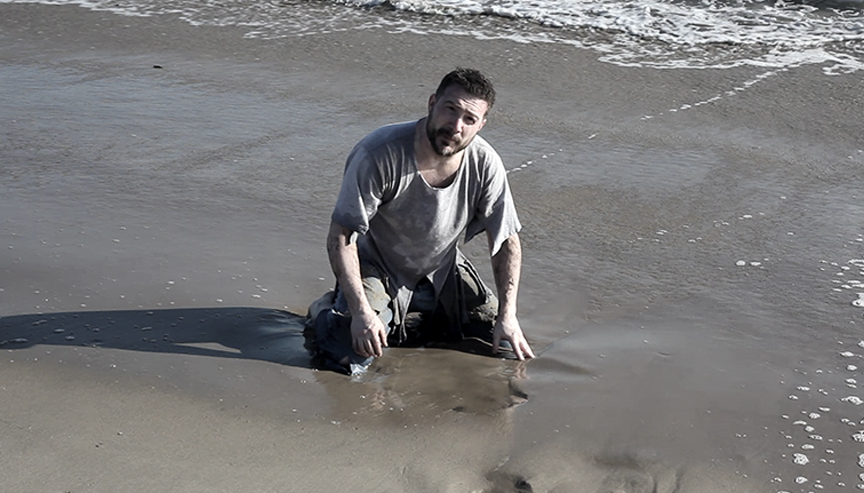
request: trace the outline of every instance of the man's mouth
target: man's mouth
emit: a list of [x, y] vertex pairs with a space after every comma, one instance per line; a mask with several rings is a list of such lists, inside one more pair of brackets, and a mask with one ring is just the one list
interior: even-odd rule
[[447, 143], [455, 145], [457, 142], [453, 135], [443, 130], [439, 130], [438, 135], [440, 138], [444, 139]]

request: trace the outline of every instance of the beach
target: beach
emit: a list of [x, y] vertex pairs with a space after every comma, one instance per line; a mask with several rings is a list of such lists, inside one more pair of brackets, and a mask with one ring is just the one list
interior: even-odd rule
[[[194, 26], [172, 15], [135, 17], [71, 6], [0, 3], [0, 361], [0, 489], [7, 492], [228, 491], [525, 492], [665, 493], [854, 491], [864, 482], [862, 398], [864, 287], [864, 142], [860, 139], [864, 82], [858, 73], [826, 75], [825, 65], [667, 70], [606, 64], [596, 53], [571, 46], [377, 29], [344, 30], [267, 40], [248, 36], [242, 26]], [[346, 157], [355, 143], [379, 125], [421, 118], [441, 76], [457, 66], [477, 67], [494, 81], [499, 97], [482, 134], [502, 155], [524, 230], [519, 320], [538, 357], [525, 363], [434, 348], [389, 348], [366, 375], [354, 378], [312, 368], [302, 335], [307, 305], [335, 284], [323, 245]], [[474, 240], [464, 250], [489, 283], [492, 279], [484, 241]]]

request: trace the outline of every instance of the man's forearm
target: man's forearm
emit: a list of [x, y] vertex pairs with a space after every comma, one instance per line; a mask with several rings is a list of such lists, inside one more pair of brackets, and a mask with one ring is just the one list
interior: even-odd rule
[[497, 253], [491, 259], [492, 265], [499, 301], [499, 309], [498, 318], [515, 316], [517, 300], [521, 271], [521, 244], [518, 234], [514, 234], [504, 242]]
[[348, 304], [351, 314], [360, 314], [371, 311], [362, 286], [361, 275], [356, 243], [351, 241], [351, 232], [347, 229], [332, 221], [328, 235], [327, 249], [331, 267]]

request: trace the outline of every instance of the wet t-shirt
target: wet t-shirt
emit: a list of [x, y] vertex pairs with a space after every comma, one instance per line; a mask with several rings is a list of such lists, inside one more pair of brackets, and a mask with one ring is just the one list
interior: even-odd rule
[[476, 136], [466, 149], [453, 181], [447, 187], [431, 187], [417, 170], [414, 149], [415, 121], [382, 127], [372, 133], [355, 146], [347, 160], [341, 188], [332, 217], [336, 223], [359, 234], [357, 241], [360, 260], [378, 267], [387, 275], [390, 293], [394, 300], [395, 322], [399, 323], [410, 301], [413, 289], [422, 278], [428, 278], [439, 293], [448, 275], [453, 272], [460, 239], [468, 241], [483, 230], [490, 232], [493, 241], [491, 255], [496, 254], [503, 242], [521, 229], [502, 162], [495, 150], [480, 136]]

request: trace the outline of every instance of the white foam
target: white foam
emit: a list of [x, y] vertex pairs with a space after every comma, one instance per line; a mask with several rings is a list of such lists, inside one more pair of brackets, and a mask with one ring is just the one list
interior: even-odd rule
[[864, 401], [860, 398], [856, 396], [848, 396], [839, 400], [850, 403], [856, 405], [861, 405]]
[[[55, 5], [74, 5], [132, 16], [175, 15], [193, 25], [243, 26], [247, 38], [278, 38], [323, 34], [351, 29], [385, 29], [391, 32], [436, 33], [469, 36], [479, 39], [507, 39], [519, 42], [562, 43], [599, 52], [600, 60], [619, 65], [664, 68], [728, 68], [744, 66], [782, 68], [813, 64], [822, 65], [824, 74], [852, 73], [864, 69], [859, 47], [864, 37], [861, 11], [834, 12], [796, 3], [779, 2], [706, 0], [700, 2], [596, 0], [590, 2], [579, 0], [389, 0], [387, 7], [425, 15], [383, 16], [372, 7], [383, 5], [384, 0], [335, 0], [298, 5], [248, 0], [229, 2], [202, 2], [198, 0], [0, 0], [4, 3], [41, 3]], [[504, 22], [461, 26], [453, 22], [443, 22], [441, 18], [475, 18], [481, 15], [496, 17]], [[525, 29], [526, 23], [548, 27], [544, 29]], [[688, 109], [693, 103], [682, 103], [679, 108]], [[749, 88], [745, 83], [737, 91]]]
[[805, 465], [809, 463], [809, 459], [805, 454], [799, 453], [795, 453], [793, 457], [793, 462], [797, 465]]

